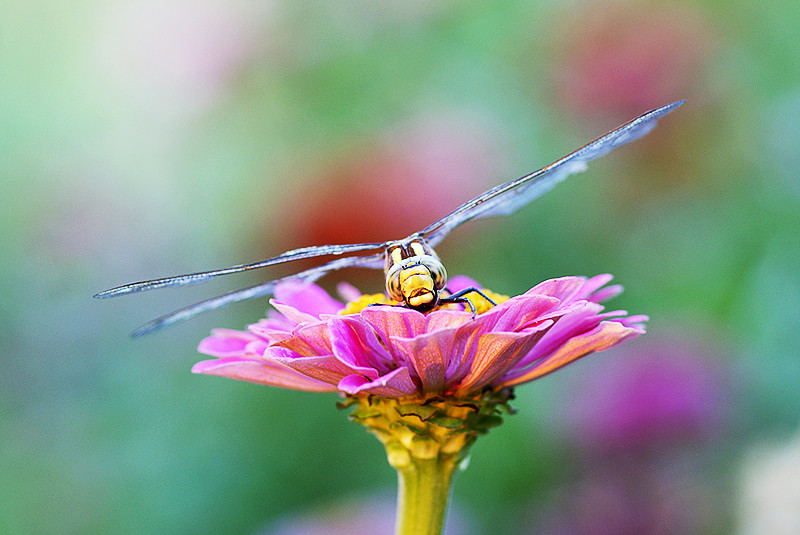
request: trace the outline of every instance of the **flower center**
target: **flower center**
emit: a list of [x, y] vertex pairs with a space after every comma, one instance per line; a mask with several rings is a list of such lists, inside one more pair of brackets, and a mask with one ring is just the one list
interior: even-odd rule
[[353, 301], [348, 302], [345, 306], [339, 313], [340, 315], [355, 314], [359, 313], [368, 306], [378, 304], [392, 305], [399, 304], [398, 302], [390, 299], [384, 294], [365, 294]]
[[[389, 298], [384, 294], [366, 294], [353, 301], [348, 302], [345, 306], [339, 313], [341, 315], [354, 314], [358, 314], [368, 306], [373, 305], [399, 305], [400, 302]], [[471, 302], [477, 314], [483, 313], [491, 309], [493, 305], [478, 293], [473, 292], [463, 296]], [[498, 304], [509, 299], [509, 297], [483, 288], [482, 292]], [[462, 307], [456, 304], [446, 304], [437, 306], [434, 310], [441, 308], [448, 309], [457, 309]]]
[[[475, 309], [476, 314], [482, 314], [495, 306], [481, 295], [475, 292], [468, 293], [464, 297], [470, 301]], [[487, 289], [480, 289], [483, 293], [497, 304], [508, 300], [510, 296], [503, 295]]]

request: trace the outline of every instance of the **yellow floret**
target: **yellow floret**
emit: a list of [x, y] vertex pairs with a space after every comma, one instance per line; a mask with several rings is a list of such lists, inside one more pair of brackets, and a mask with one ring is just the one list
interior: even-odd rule
[[[468, 299], [475, 308], [476, 313], [479, 314], [483, 313], [491, 309], [494, 305], [479, 294], [475, 292], [468, 293], [464, 297]], [[493, 300], [496, 305], [509, 299], [509, 297], [492, 291], [487, 289], [480, 290], [488, 297]]]
[[[366, 294], [355, 300], [346, 304], [339, 314], [343, 315], [348, 314], [355, 314], [359, 313], [367, 307], [374, 304], [391, 305], [397, 305], [401, 303], [389, 298], [384, 294]], [[483, 313], [491, 309], [494, 306], [475, 291], [464, 296], [472, 303], [477, 314]], [[482, 292], [497, 304], [506, 301], [510, 297], [482, 288]], [[446, 304], [435, 307], [438, 309], [456, 309], [460, 306], [453, 304]]]
[[374, 304], [396, 304], [396, 302], [389, 299], [385, 294], [365, 294], [356, 300], [350, 302], [345, 305], [344, 309], [338, 313], [342, 315], [359, 313], [368, 306]]

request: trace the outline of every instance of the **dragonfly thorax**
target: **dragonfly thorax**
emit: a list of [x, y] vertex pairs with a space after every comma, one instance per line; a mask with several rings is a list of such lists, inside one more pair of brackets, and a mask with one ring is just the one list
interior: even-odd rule
[[432, 249], [420, 239], [413, 239], [393, 243], [388, 246], [386, 252], [386, 286], [387, 292], [392, 299], [405, 303], [408, 307], [423, 312], [431, 309], [436, 306], [439, 300], [439, 291], [443, 289], [447, 280], [446, 270]]

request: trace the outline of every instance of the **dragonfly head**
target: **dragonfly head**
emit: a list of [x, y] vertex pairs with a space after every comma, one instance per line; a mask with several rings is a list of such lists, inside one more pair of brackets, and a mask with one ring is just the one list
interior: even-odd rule
[[432, 309], [438, 303], [440, 290], [444, 288], [447, 278], [446, 270], [439, 260], [431, 255], [420, 255], [407, 258], [393, 264], [387, 272], [386, 277], [386, 286], [389, 296], [394, 299], [405, 303], [408, 307], [422, 312]]

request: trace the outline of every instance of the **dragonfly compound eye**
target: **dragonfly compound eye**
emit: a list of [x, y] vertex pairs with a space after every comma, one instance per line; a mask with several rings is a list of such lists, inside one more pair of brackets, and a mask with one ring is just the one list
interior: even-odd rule
[[447, 273], [443, 264], [436, 258], [432, 256], [427, 255], [422, 258], [421, 263], [429, 272], [432, 278], [435, 290], [440, 290], [444, 288], [447, 282]]
[[396, 301], [403, 302], [404, 299], [400, 283], [400, 274], [402, 267], [399, 263], [394, 265], [386, 272], [386, 290], [389, 297]]

